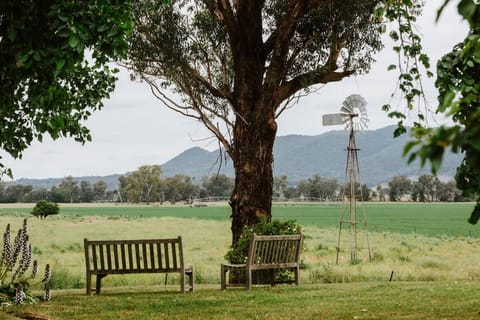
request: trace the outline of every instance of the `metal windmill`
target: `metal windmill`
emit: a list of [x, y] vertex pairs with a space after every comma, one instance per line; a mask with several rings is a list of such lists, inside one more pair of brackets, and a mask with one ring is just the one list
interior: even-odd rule
[[[323, 125], [338, 125], [345, 124], [345, 128], [349, 131], [349, 143], [347, 149], [347, 157], [345, 171], [345, 176], [342, 194], [343, 206], [340, 222], [338, 239], [336, 263], [338, 264], [342, 229], [344, 224], [348, 224], [350, 231], [350, 257], [352, 263], [357, 261], [358, 246], [357, 245], [357, 225], [363, 226], [365, 233], [369, 257], [371, 261], [371, 254], [367, 230], [367, 225], [365, 209], [363, 202], [363, 196], [360, 178], [360, 171], [357, 153], [358, 149], [356, 145], [355, 136], [355, 132], [363, 129], [367, 127], [368, 120], [366, 108], [366, 102], [360, 95], [354, 94], [347, 97], [344, 101], [340, 110], [342, 113], [330, 114], [324, 115], [322, 119]], [[357, 197], [361, 202], [362, 215], [359, 221], [357, 219]], [[347, 207], [349, 208], [349, 220], [345, 222], [344, 218]], [[348, 203], [345, 201], [348, 197]]]

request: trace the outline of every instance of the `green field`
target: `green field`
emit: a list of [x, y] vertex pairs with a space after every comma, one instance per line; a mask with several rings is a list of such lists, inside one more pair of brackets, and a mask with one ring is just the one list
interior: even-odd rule
[[[365, 209], [369, 231], [377, 232], [414, 233], [431, 236], [452, 236], [480, 238], [480, 227], [468, 224], [467, 220], [475, 204], [469, 203], [366, 203]], [[230, 221], [230, 208], [226, 206], [193, 207], [185, 206], [133, 206], [129, 205], [93, 206], [74, 206], [66, 205], [61, 207], [61, 215], [72, 217], [79, 216], [83, 217], [90, 216], [126, 218], [132, 219], [136, 218], [169, 217], [224, 221]], [[314, 226], [322, 228], [338, 228], [340, 217], [344, 209], [342, 204], [327, 204], [273, 205], [272, 218], [284, 220], [289, 219], [295, 219], [301, 226]], [[16, 215], [27, 216], [31, 209], [27, 207], [19, 208], [12, 207], [0, 208], [0, 215]], [[358, 214], [361, 214], [360, 206]]]

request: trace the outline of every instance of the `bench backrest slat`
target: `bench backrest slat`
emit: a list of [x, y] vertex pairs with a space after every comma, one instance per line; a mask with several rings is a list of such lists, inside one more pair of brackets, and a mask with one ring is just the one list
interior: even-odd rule
[[156, 239], [134, 240], [110, 240], [90, 241], [85, 238], [85, 254], [87, 270], [93, 273], [107, 273], [160, 272], [178, 272], [182, 270], [183, 266], [183, 250], [180, 237], [172, 239]]
[[257, 265], [268, 266], [266, 265], [285, 264], [293, 264], [298, 263], [302, 239], [303, 239], [302, 235], [284, 235], [262, 236], [256, 235], [254, 234], [251, 241], [247, 261], [247, 265], [253, 266]]
[[157, 266], [161, 269], [165, 269], [166, 267], [164, 262], [165, 258], [164, 256], [165, 256], [164, 244], [157, 244], [157, 255], [158, 257], [157, 259], [159, 266]]
[[156, 268], [155, 261], [154, 252], [154, 248], [155, 244], [154, 243], [150, 243], [149, 245], [150, 259], [150, 264], [152, 269], [154, 269]]
[[108, 270], [112, 270], [112, 261], [111, 256], [110, 245], [106, 245], [107, 262], [107, 266]]
[[127, 258], [127, 259], [125, 262], [124, 270], [125, 269], [133, 269], [134, 264], [133, 261], [133, 252], [134, 252], [132, 243], [129, 243], [121, 246], [125, 247]]
[[[98, 267], [97, 263], [98, 259], [96, 259], [97, 256], [96, 249], [98, 247], [94, 246], [92, 248], [92, 256], [95, 257], [93, 260], [93, 269], [97, 270], [98, 268]], [[86, 258], [89, 259], [89, 257]]]

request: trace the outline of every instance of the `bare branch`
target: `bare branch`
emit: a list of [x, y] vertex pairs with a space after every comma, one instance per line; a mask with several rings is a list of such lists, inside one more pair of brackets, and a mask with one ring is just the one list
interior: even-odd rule
[[294, 94], [301, 89], [309, 87], [316, 84], [325, 84], [331, 82], [336, 82], [341, 80], [355, 73], [355, 70], [347, 70], [339, 72], [331, 71], [315, 70], [303, 74], [298, 76], [287, 82], [283, 85], [281, 85], [277, 93], [276, 99], [280, 102], [286, 99], [290, 96]]

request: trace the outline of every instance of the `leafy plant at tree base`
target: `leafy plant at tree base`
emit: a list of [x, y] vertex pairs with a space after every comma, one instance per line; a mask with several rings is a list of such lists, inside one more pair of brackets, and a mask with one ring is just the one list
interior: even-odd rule
[[[241, 264], [246, 263], [250, 242], [254, 234], [261, 235], [288, 235], [301, 234], [302, 230], [301, 226], [297, 224], [295, 220], [289, 220], [282, 222], [278, 220], [269, 221], [263, 220], [259, 223], [251, 226], [245, 226], [237, 246], [231, 247], [225, 256], [226, 260], [233, 264]], [[267, 270], [261, 270], [257, 271], [254, 271], [254, 283], [258, 278], [258, 283], [271, 283], [271, 273]], [[244, 273], [236, 272], [231, 272], [229, 281], [232, 283], [237, 283], [244, 282], [245, 277]], [[277, 282], [283, 280], [290, 280], [291, 276], [289, 270], [283, 270], [285, 271], [278, 272], [275, 279]]]
[[[7, 225], [3, 238], [2, 254], [0, 260], [0, 302], [1, 306], [5, 306], [13, 304], [34, 303], [38, 302], [39, 298], [31, 294], [29, 290], [38, 273], [38, 264], [36, 260], [32, 261], [32, 248], [29, 239], [27, 227], [27, 221], [25, 218], [22, 228], [20, 228], [12, 243], [10, 225]], [[43, 288], [45, 291], [44, 301], [50, 300], [50, 283], [51, 273], [50, 266], [47, 264], [45, 268], [45, 273], [44, 278], [37, 283], [43, 283]]]
[[55, 215], [59, 213], [59, 209], [58, 204], [50, 202], [46, 200], [41, 200], [36, 203], [36, 204], [31, 213], [33, 215], [42, 219], [43, 219], [50, 215]]

